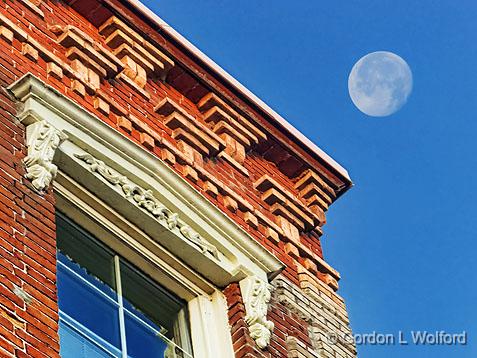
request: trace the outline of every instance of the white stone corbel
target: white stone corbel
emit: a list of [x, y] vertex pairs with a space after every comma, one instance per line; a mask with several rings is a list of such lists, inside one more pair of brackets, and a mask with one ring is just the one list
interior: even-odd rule
[[271, 285], [255, 276], [250, 276], [240, 281], [240, 287], [245, 307], [246, 313], [245, 321], [248, 325], [251, 338], [254, 339], [257, 345], [260, 349], [264, 349], [268, 346], [274, 326], [272, 321], [267, 320], [267, 313], [268, 307], [271, 297]]
[[57, 171], [57, 167], [53, 162], [55, 152], [58, 147], [67, 137], [63, 132], [56, 129], [43, 119], [28, 125], [26, 129], [26, 142], [28, 149], [27, 156], [23, 159], [26, 169], [25, 177], [31, 181], [34, 188], [41, 192], [48, 188], [51, 182], [55, 178]]

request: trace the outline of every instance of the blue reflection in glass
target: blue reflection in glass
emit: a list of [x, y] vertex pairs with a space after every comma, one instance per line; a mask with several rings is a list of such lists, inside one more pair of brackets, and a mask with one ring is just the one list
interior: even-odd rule
[[57, 274], [59, 306], [61, 310], [96, 334], [116, 347], [120, 347], [119, 320], [119, 315], [117, 305], [102, 295], [59, 263]]
[[62, 321], [60, 321], [59, 332], [61, 342], [60, 349], [60, 356], [63, 358], [102, 358], [104, 357], [109, 358], [114, 356], [105, 351], [93, 343], [93, 342], [77, 332]]
[[110, 297], [115, 300], [117, 299], [117, 294], [114, 289], [96, 277], [92, 275], [88, 274], [87, 270], [71, 260], [66, 256], [60, 252], [57, 252], [58, 261], [62, 263], [77, 274], [97, 288]]
[[[127, 343], [128, 356], [134, 358], [141, 358], [145, 357], [152, 358], [164, 358], [164, 354], [168, 346], [168, 345], [155, 331], [141, 323], [129, 313], [125, 312], [126, 343]], [[159, 327], [153, 327], [155, 328], [159, 331]]]

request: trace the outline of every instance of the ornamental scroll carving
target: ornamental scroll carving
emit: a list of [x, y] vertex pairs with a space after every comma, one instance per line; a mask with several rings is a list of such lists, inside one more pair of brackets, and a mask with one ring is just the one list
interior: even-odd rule
[[260, 349], [264, 349], [268, 346], [274, 326], [273, 322], [267, 320], [267, 315], [268, 305], [270, 301], [271, 295], [270, 291], [271, 287], [268, 283], [256, 277], [248, 277], [240, 282], [240, 285], [246, 311], [246, 315], [245, 320], [249, 327], [250, 335]]
[[40, 121], [27, 126], [27, 141], [28, 153], [23, 161], [25, 165], [26, 169], [25, 177], [31, 180], [34, 188], [40, 192], [46, 190], [56, 175], [57, 171], [57, 166], [52, 163], [56, 149], [67, 137], [64, 133], [58, 130], [45, 121]]
[[137, 206], [145, 210], [158, 220], [166, 224], [167, 228], [170, 230], [178, 229], [181, 236], [196, 247], [203, 253], [209, 253], [218, 260], [218, 251], [216, 247], [208, 242], [198, 233], [180, 219], [178, 214], [173, 212], [156, 199], [152, 191], [144, 188], [134, 183], [125, 176], [119, 173], [107, 165], [102, 161], [95, 158], [87, 153], [82, 154], [75, 154], [75, 157], [83, 161], [88, 165], [90, 170], [97, 173], [112, 185], [120, 187], [125, 197], [132, 200]]

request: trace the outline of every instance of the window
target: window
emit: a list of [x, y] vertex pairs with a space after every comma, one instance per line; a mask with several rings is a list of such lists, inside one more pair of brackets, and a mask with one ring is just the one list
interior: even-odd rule
[[140, 358], [147, 357], [188, 358], [192, 356], [188, 322], [187, 303], [177, 297], [162, 287], [72, 222], [62, 214], [57, 214], [57, 234], [58, 250], [57, 271], [58, 299], [60, 315], [60, 353], [63, 358], [130, 357]]
[[[60, 214], [58, 218], [58, 287], [61, 324], [61, 353], [63, 357], [175, 357], [191, 357], [192, 353], [197, 358], [217, 357], [234, 358], [234, 354], [228, 318], [227, 302], [220, 288], [234, 282], [248, 283], [259, 281], [263, 283], [283, 269], [283, 263], [267, 250], [163, 161], [135, 143], [29, 72], [7, 88], [21, 104], [17, 117], [26, 127], [27, 148], [42, 164], [38, 174], [48, 182], [57, 174], [53, 182], [57, 208], [82, 228], [76, 226]], [[152, 195], [157, 204], [169, 211], [168, 218], [151, 212], [149, 202], [127, 192], [131, 188], [147, 196]], [[152, 353], [140, 351], [150, 348]]]

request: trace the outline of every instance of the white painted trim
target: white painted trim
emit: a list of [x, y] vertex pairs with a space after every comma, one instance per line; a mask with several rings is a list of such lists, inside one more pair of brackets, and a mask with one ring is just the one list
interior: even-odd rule
[[[227, 305], [222, 293], [216, 289], [249, 277], [264, 283], [283, 268], [283, 264], [219, 209], [212, 204], [165, 163], [54, 89], [30, 74], [26, 74], [8, 88], [22, 104], [18, 118], [28, 127], [37, 127], [37, 123], [47, 123], [48, 128], [63, 134], [64, 140], [51, 155], [50, 161], [59, 168], [60, 176], [54, 184], [58, 195], [57, 207], [67, 212], [88, 230], [102, 230], [107, 233], [98, 237], [111, 236], [121, 239], [109, 241], [114, 245], [119, 245], [118, 254], [126, 245], [131, 248], [129, 257], [139, 254], [139, 261], [153, 260], [162, 271], [162, 279], [169, 277], [169, 283], [184, 295], [189, 295], [194, 353], [196, 357], [234, 357], [227, 317]], [[257, 342], [265, 342], [262, 347], [269, 343], [262, 335], [270, 332], [273, 327], [260, 315], [256, 315], [249, 306], [252, 327], [258, 327], [263, 332], [257, 338]], [[132, 189], [138, 195], [145, 194], [155, 207], [150, 207], [130, 194]], [[189, 281], [198, 288], [204, 289], [206, 294], [185, 288], [183, 284]], [[162, 208], [166, 208], [166, 216], [160, 215]], [[252, 325], [259, 319], [259, 325]]]
[[37, 191], [42, 192], [48, 187], [55, 176], [57, 171], [57, 166], [52, 163], [56, 149], [66, 137], [62, 132], [50, 126], [48, 122], [43, 120], [28, 126], [26, 133], [26, 142], [28, 154], [23, 160], [26, 172], [25, 177], [31, 180], [33, 186]]
[[210, 295], [216, 290], [215, 286], [209, 282], [163, 247], [159, 245], [149, 236], [115, 210], [64, 173], [60, 171], [53, 184], [55, 193], [57, 209], [68, 217], [78, 225], [102, 241], [113, 250], [133, 264], [139, 267], [153, 279], [169, 289], [183, 299], [188, 301], [200, 295]]
[[190, 301], [188, 306], [191, 324], [191, 333], [194, 349], [194, 356], [201, 357], [210, 357], [231, 358], [235, 357], [232, 343], [230, 327], [228, 321], [226, 300], [222, 293], [216, 292], [210, 299], [200, 296]]
[[245, 320], [249, 328], [251, 338], [254, 339], [258, 347], [262, 349], [266, 348], [269, 344], [274, 326], [274, 322], [267, 320], [267, 313], [268, 307], [271, 297], [271, 285], [267, 282], [252, 276], [250, 276], [240, 281], [240, 287], [245, 308], [246, 314]]
[[[107, 162], [109, 166], [143, 187], [151, 188], [161, 201], [173, 211], [181, 214], [190, 226], [203, 236], [223, 254], [223, 258], [220, 262], [208, 261], [211, 265], [221, 269], [216, 272], [214, 277], [203, 272], [215, 284], [222, 285], [242, 279], [250, 275], [258, 276], [263, 280], [267, 280], [267, 275], [272, 275], [283, 268], [283, 264], [227, 216], [212, 204], [181, 177], [169, 168], [167, 164], [126, 137], [66, 97], [31, 74], [26, 74], [8, 88], [14, 96], [24, 104], [19, 119], [27, 125], [45, 118], [55, 128], [62, 131], [68, 136], [68, 140], [62, 143], [57, 151], [60, 157], [54, 157], [61, 170], [69, 171], [85, 186], [97, 187], [97, 183], [91, 183], [93, 176], [83, 165], [82, 176], [74, 172], [81, 169], [81, 163], [73, 156], [81, 150]], [[101, 186], [104, 195], [111, 203], [118, 202], [117, 193], [114, 188]], [[126, 204], [126, 200], [119, 203]], [[142, 217], [148, 219], [147, 214]], [[124, 209], [121, 204], [118, 208]]]
[[[206, 358], [215, 357], [234, 358], [230, 327], [228, 323], [226, 298], [220, 291], [195, 272], [191, 270], [170, 253], [154, 245], [154, 241], [129, 222], [126, 218], [121, 217], [114, 209], [107, 206], [63, 173], [59, 172], [54, 184], [58, 209], [79, 225], [109, 246], [119, 255], [123, 257], [129, 262], [140, 268], [143, 272], [178, 296], [188, 301], [192, 343], [195, 358]], [[126, 343], [123, 336], [121, 342]], [[149, 246], [144, 242], [149, 241]]]

